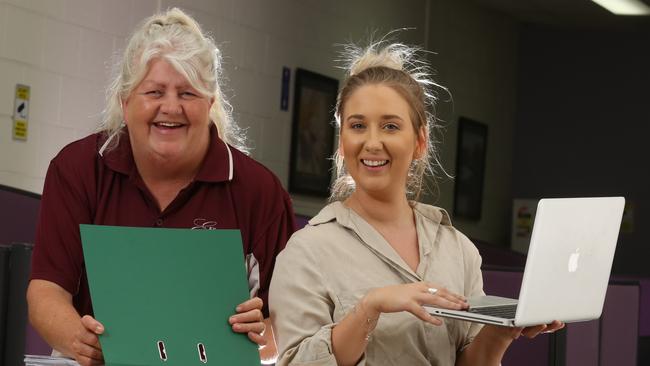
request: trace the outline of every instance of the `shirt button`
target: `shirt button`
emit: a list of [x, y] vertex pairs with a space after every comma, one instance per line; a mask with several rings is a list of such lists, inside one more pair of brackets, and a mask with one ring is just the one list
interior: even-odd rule
[[158, 226], [162, 226], [163, 224], [163, 220], [160, 218], [156, 220], [155, 225]]

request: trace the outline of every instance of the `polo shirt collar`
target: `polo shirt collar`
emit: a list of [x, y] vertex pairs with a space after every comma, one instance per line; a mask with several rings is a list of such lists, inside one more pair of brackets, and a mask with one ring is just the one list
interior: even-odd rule
[[[133, 158], [128, 130], [125, 126], [109, 137], [105, 132], [100, 133], [100, 137], [98, 142], [99, 154], [107, 167], [112, 170], [125, 175], [129, 175], [134, 171], [135, 165]], [[119, 139], [119, 144], [108, 151], [104, 150], [109, 141], [114, 139]]]
[[[218, 133], [215, 125], [211, 123], [210, 128], [210, 140], [208, 150], [199, 170], [194, 180], [206, 182], [223, 182], [232, 180], [234, 175], [234, 169], [232, 152], [232, 148], [225, 143], [218, 137]], [[136, 170], [134, 159], [129, 137], [128, 129], [124, 126], [119, 132], [119, 144], [113, 149], [103, 153], [102, 157], [105, 163], [110, 169], [128, 176], [132, 175]], [[99, 148], [106, 142], [106, 137], [104, 133], [99, 141]]]
[[217, 129], [215, 124], [211, 122], [210, 129], [210, 143], [204, 160], [195, 178], [195, 181], [214, 182], [220, 182], [231, 181], [234, 176], [234, 169], [232, 148], [219, 138]]
[[[310, 225], [314, 226], [332, 221], [336, 221], [342, 226], [352, 230], [367, 247], [379, 257], [412, 281], [421, 281], [421, 276], [413, 271], [383, 237], [383, 236], [360, 216], [341, 202], [334, 202], [326, 207], [316, 216], [309, 221]], [[418, 241], [420, 246], [421, 260], [432, 251], [440, 225], [452, 225], [449, 216], [444, 209], [428, 205], [417, 203], [414, 208], [417, 222]], [[419, 266], [417, 272], [421, 272]]]
[[[334, 202], [326, 207], [315, 217], [309, 221], [309, 225], [318, 225], [335, 220], [340, 225], [354, 232], [362, 243], [377, 256], [402, 275], [406, 279], [413, 282], [417, 282], [422, 281], [422, 276], [411, 269], [395, 250], [377, 230], [365, 220], [350, 208], [345, 206], [342, 202]], [[423, 222], [420, 218], [421, 215], [417, 209], [416, 214], [418, 234], [419, 249], [422, 254], [428, 253], [432, 245], [429, 242], [432, 238], [428, 236], [424, 237], [420, 236], [424, 230], [422, 226]], [[424, 247], [428, 249], [423, 253]], [[422, 255], [420, 259], [422, 263]]]
[[[309, 220], [309, 224], [313, 226], [325, 223], [336, 219], [341, 225], [348, 227], [350, 219], [349, 209], [340, 201], [336, 201], [323, 208], [316, 216]], [[415, 208], [415, 212], [424, 218], [433, 222], [436, 226], [441, 225], [446, 225], [451, 226], [451, 220], [447, 211], [442, 208], [420, 203], [416, 203]]]
[[417, 234], [422, 247], [420, 249], [422, 255], [426, 256], [432, 251], [441, 226], [451, 226], [451, 220], [447, 211], [441, 208], [420, 203], [416, 203], [414, 210], [416, 214], [417, 226]]
[[[329, 222], [337, 218], [337, 214], [341, 215], [345, 213], [342, 211], [343, 205], [341, 201], [337, 201], [328, 205], [322, 209], [318, 214], [308, 221], [309, 224], [313, 226]], [[339, 219], [339, 223], [344, 226], [344, 224]]]

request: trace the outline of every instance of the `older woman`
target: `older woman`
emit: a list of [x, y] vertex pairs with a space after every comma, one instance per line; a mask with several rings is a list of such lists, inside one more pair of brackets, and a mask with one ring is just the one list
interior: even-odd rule
[[560, 322], [523, 329], [486, 326], [450, 319], [440, 320], [427, 313], [421, 305], [430, 304], [452, 309], [467, 309], [466, 298], [483, 294], [479, 253], [472, 243], [451, 225], [450, 217], [444, 209], [416, 202], [422, 188], [424, 172], [431, 167], [435, 152], [429, 139], [434, 118], [428, 110], [433, 107], [433, 96], [429, 89], [434, 83], [427, 78], [426, 69], [413, 58], [413, 50], [400, 44], [387, 45], [380, 42], [364, 50], [351, 48], [350, 73], [339, 94], [336, 115], [340, 130], [337, 164], [338, 178], [332, 189], [332, 202], [311, 220], [308, 226], [294, 235], [278, 258], [271, 285], [270, 307], [280, 355], [278, 365], [498, 365], [509, 344], [521, 334], [532, 337], [543, 330], [552, 331], [564, 326]]
[[54, 349], [74, 358], [82, 365], [100, 364], [103, 359], [98, 337], [104, 330], [103, 324], [94, 319], [80, 241], [79, 224], [87, 223], [107, 225], [204, 229], [225, 228], [241, 230], [252, 298], [236, 306], [236, 313], [229, 318], [234, 332], [247, 333], [251, 340], [261, 345], [265, 343], [263, 316], [268, 313], [265, 300], [276, 254], [283, 248], [294, 227], [290, 199], [275, 176], [267, 169], [247, 156], [230, 114], [229, 105], [219, 88], [220, 58], [214, 43], [204, 35], [196, 22], [177, 8], [146, 19], [130, 38], [118, 73], [111, 86], [102, 131], [67, 145], [52, 161], [45, 180], [28, 296], [30, 321]]

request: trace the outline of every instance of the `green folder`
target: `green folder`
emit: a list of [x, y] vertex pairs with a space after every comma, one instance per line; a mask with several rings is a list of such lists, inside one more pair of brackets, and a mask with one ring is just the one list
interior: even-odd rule
[[104, 324], [105, 332], [100, 338], [106, 365], [183, 365], [260, 365], [258, 348], [243, 334], [233, 333], [227, 319], [235, 313], [235, 307], [249, 298], [246, 269], [239, 230], [197, 230], [79, 225], [95, 318]]

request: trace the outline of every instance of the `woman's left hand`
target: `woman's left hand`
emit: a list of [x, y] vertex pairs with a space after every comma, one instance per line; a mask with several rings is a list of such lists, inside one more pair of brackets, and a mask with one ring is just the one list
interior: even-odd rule
[[263, 306], [263, 301], [257, 296], [238, 305], [236, 308], [237, 313], [229, 318], [229, 322], [231, 325], [233, 331], [239, 333], [246, 333], [251, 341], [252, 341], [260, 346], [266, 345], [266, 340], [263, 335], [266, 328], [263, 315], [261, 310]]
[[527, 327], [510, 327], [491, 325], [485, 325], [476, 337], [470, 344], [461, 354], [455, 365], [475, 365], [479, 364], [490, 365], [499, 365], [506, 351], [513, 341], [522, 335], [531, 339], [542, 333], [551, 333], [563, 328], [566, 325], [562, 322], [556, 320], [551, 323]]
[[524, 336], [530, 339], [534, 338], [541, 333], [552, 333], [560, 329], [564, 328], [565, 323], [556, 320], [552, 322], [553, 323], [526, 327], [509, 327], [493, 326], [496, 333], [507, 340], [511, 341], [516, 339], [523, 335]]
[[534, 338], [541, 333], [552, 333], [565, 327], [565, 323], [555, 320], [549, 324], [545, 324], [534, 326], [526, 327], [521, 330], [520, 334], [530, 339]]

